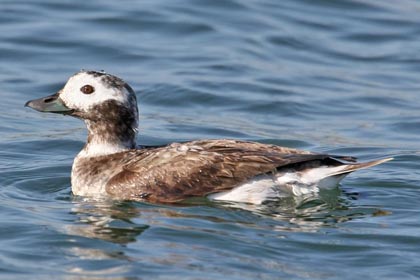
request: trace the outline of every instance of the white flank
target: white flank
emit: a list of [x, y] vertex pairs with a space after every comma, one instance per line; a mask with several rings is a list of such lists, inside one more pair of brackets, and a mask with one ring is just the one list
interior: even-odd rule
[[297, 172], [289, 169], [288, 172], [259, 176], [242, 185], [239, 186], [229, 191], [217, 193], [209, 195], [209, 199], [258, 204], [262, 203], [265, 201], [274, 200], [282, 197], [293, 196], [300, 196], [319, 192], [319, 189], [336, 187], [338, 183], [349, 173], [336, 175], [336, 174], [345, 169], [345, 165], [341, 166], [335, 167], [321, 167], [315, 168], [302, 172]]
[[263, 175], [265, 176], [259, 176], [244, 184], [233, 189], [229, 191], [212, 194], [207, 197], [214, 200], [219, 200], [241, 202], [251, 203], [256, 204], [260, 204], [264, 201], [278, 197], [274, 187], [275, 183], [273, 176]]

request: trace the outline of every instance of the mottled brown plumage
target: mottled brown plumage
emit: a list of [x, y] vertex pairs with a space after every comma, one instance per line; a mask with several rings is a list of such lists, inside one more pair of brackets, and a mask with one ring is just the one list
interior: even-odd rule
[[173, 202], [196, 196], [205, 196], [211, 193], [229, 190], [257, 175], [275, 171], [279, 167], [294, 163], [306, 161], [317, 158], [325, 158], [325, 156], [302, 153], [294, 150], [256, 143], [230, 140], [206, 140], [170, 145], [165, 147], [138, 152], [133, 154], [132, 159], [124, 166], [122, 171], [112, 177], [106, 185], [106, 191], [111, 195], [128, 199], [140, 198], [155, 202]]
[[[232, 140], [204, 140], [184, 143], [175, 143], [164, 147], [133, 150], [112, 155], [81, 160], [76, 163], [75, 170], [79, 178], [84, 178], [85, 184], [90, 185], [102, 180], [106, 181], [105, 190], [107, 194], [118, 199], [137, 200], [145, 200], [153, 202], [174, 202], [183, 200], [190, 197], [205, 196], [212, 193], [229, 190], [247, 181], [255, 176], [272, 172], [275, 173], [282, 169], [286, 169], [292, 166], [304, 168], [304, 163], [311, 163], [313, 168], [322, 164], [339, 165], [343, 164], [329, 155], [321, 154], [316, 154], [288, 148], [252, 142]], [[110, 172], [105, 170], [112, 170], [116, 172]], [[101, 170], [97, 170], [100, 165]]]

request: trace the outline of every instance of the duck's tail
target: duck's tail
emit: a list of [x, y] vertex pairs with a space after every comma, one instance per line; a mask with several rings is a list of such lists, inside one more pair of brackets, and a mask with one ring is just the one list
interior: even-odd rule
[[304, 171], [302, 175], [302, 181], [306, 182], [310, 184], [314, 184], [318, 186], [318, 188], [332, 188], [338, 185], [338, 184], [345, 176], [354, 171], [378, 165], [391, 160], [394, 158], [384, 158], [386, 159], [373, 160], [373, 161], [358, 163], [344, 163], [340, 165], [334, 166], [322, 166]]
[[331, 169], [332, 173], [327, 176], [332, 176], [344, 174], [347, 174], [360, 169], [368, 168], [374, 166], [393, 160], [392, 156], [391, 158], [386, 158], [367, 162], [357, 163], [344, 164], [334, 168], [338, 168], [335, 170]]

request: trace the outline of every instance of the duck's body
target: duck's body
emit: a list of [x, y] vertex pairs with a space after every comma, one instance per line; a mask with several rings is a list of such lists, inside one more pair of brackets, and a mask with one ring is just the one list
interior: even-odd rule
[[[75, 195], [86, 196], [111, 196], [119, 199], [130, 200], [147, 200], [153, 202], [175, 202], [183, 200], [189, 197], [208, 196], [212, 199], [258, 203], [287, 195], [299, 195], [317, 191], [321, 188], [326, 188], [336, 186], [343, 176], [357, 169], [381, 163], [379, 161], [360, 164], [345, 164], [335, 158], [321, 154], [314, 154], [302, 151], [258, 143], [232, 140], [203, 140], [184, 143], [174, 143], [165, 147], [153, 148], [132, 149], [107, 155], [86, 157], [84, 150], [75, 159], [72, 170], [72, 190]], [[333, 178], [330, 182], [320, 183], [324, 178]]]
[[324, 187], [334, 187], [346, 175], [355, 170], [375, 165], [390, 160], [386, 159], [364, 163], [355, 163], [355, 158], [326, 155], [260, 143], [232, 140], [205, 140], [173, 144], [161, 147], [136, 149], [135, 141], [138, 115], [136, 99], [133, 90], [122, 80], [114, 76], [100, 72], [82, 71], [71, 77], [63, 89], [53, 96], [31, 101], [26, 105], [40, 111], [68, 114], [85, 120], [89, 132], [87, 144], [74, 160], [71, 179], [72, 183], [72, 190], [75, 195], [101, 197], [101, 196], [127, 200], [144, 200], [152, 202], [177, 202], [190, 197], [207, 196], [212, 199], [259, 203], [286, 195], [299, 195], [315, 192]]

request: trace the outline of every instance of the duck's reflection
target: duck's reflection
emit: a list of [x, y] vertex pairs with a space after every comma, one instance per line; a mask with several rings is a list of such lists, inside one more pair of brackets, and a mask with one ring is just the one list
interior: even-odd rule
[[293, 197], [287, 197], [260, 205], [233, 203], [228, 203], [223, 206], [244, 209], [262, 217], [269, 218], [274, 221], [270, 223], [272, 230], [288, 232], [316, 232], [322, 229], [338, 227], [342, 223], [356, 219], [371, 216], [375, 216], [379, 213], [390, 213], [375, 207], [368, 207], [358, 206], [353, 202], [358, 200], [359, 193], [347, 192], [337, 188], [335, 189], [325, 190], [316, 195], [312, 194], [307, 196]]
[[[337, 227], [341, 223], [362, 217], [374, 215], [379, 209], [372, 207], [362, 207], [354, 206], [354, 200], [357, 200], [357, 194], [343, 192], [339, 188], [322, 192], [318, 196], [296, 197], [289, 197], [260, 205], [256, 205], [240, 203], [229, 203], [211, 202], [205, 199], [193, 199], [177, 205], [153, 205], [135, 202], [127, 202], [75, 200], [72, 214], [77, 217], [76, 222], [68, 226], [67, 231], [71, 234], [108, 241], [118, 244], [126, 244], [137, 241], [140, 235], [152, 226], [167, 227], [171, 229], [181, 229], [181, 219], [187, 219], [206, 220], [216, 224], [226, 223], [233, 224], [240, 224], [244, 226], [259, 227], [263, 229], [290, 232], [290, 231], [315, 232], [323, 228]], [[230, 214], [231, 210], [238, 211], [245, 210], [240, 215]], [[187, 227], [181, 230], [189, 231]], [[193, 228], [190, 230], [201, 230]]]
[[132, 219], [140, 215], [140, 210], [134, 203], [126, 202], [117, 202], [106, 200], [99, 201], [89, 200], [75, 200], [71, 213], [77, 217], [76, 222], [71, 225], [67, 228], [68, 232], [71, 234], [108, 241], [120, 244], [125, 244], [136, 241], [137, 237], [145, 231], [150, 226], [146, 224], [139, 224], [132, 221]]
[[[222, 246], [227, 246], [232, 258], [237, 256], [236, 250], [228, 244], [248, 244], [252, 241], [265, 243], [258, 238], [274, 241], [289, 237], [291, 232], [317, 232], [337, 228], [344, 222], [373, 215], [378, 211], [376, 207], [359, 207], [355, 201], [359, 195], [352, 193], [346, 193], [337, 189], [309, 197], [291, 197], [257, 206], [256, 205], [213, 202], [205, 199], [193, 199], [177, 205], [154, 205], [136, 202], [94, 201], [77, 198], [72, 198], [71, 220], [65, 230], [68, 237], [68, 253], [77, 259], [65, 268], [73, 275], [88, 275], [101, 278], [105, 275], [114, 275], [129, 274], [136, 270], [139, 263], [152, 267], [178, 266], [182, 268], [189, 265], [193, 256], [201, 256], [218, 258], [227, 254]], [[279, 261], [278, 265], [281, 270], [305, 271], [303, 267], [295, 268]], [[262, 260], [260, 265], [267, 264]], [[251, 264], [256, 261], [250, 259]]]

